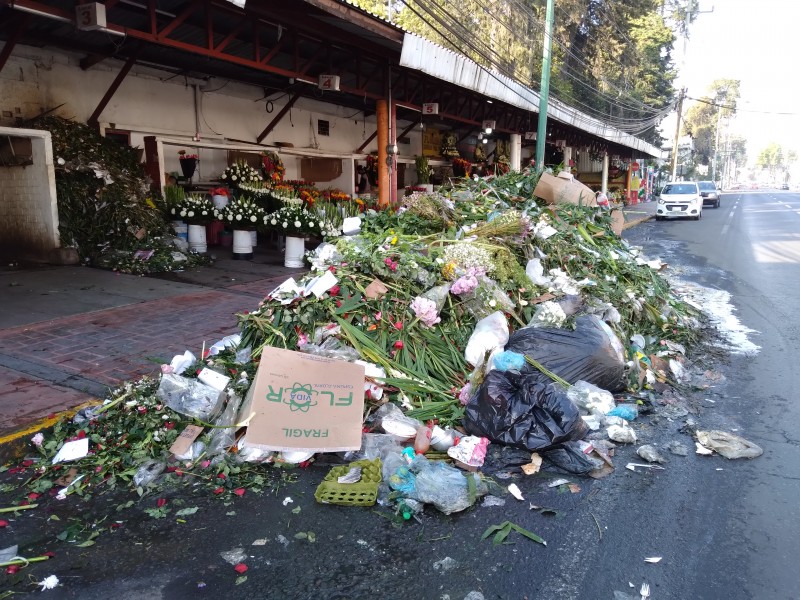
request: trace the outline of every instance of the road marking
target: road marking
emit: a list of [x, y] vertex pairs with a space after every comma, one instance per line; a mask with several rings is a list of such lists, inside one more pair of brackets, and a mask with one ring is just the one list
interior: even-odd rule
[[63, 417], [72, 417], [83, 408], [101, 404], [101, 400], [90, 400], [70, 409], [61, 411], [52, 416], [42, 418], [23, 428], [0, 436], [0, 446], [51, 427]]
[[721, 234], [725, 236], [729, 229], [733, 219], [736, 209], [738, 205], [738, 202], [734, 204], [734, 205], [728, 216], [728, 218], [724, 226], [723, 226]]

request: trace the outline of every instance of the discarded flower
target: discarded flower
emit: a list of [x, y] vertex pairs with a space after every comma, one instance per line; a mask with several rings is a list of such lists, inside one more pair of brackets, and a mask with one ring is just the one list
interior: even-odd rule
[[8, 526], [9, 524], [9, 522], [5, 520], [0, 520], [0, 528], [4, 528]]
[[244, 563], [240, 563], [236, 565], [235, 564], [234, 569], [235, 571], [240, 574], [247, 572], [248, 568]]
[[223, 487], [219, 487], [213, 490], [213, 494], [218, 495], [223, 493], [224, 492], [224, 488]]
[[6, 568], [5, 572], [8, 574], [14, 574], [18, 572], [20, 567], [18, 566], [20, 565], [10, 565]]
[[164, 506], [167, 502], [168, 501], [164, 498], [159, 498], [156, 503], [158, 508], [160, 508]]
[[58, 586], [59, 582], [58, 576], [51, 575], [40, 581], [37, 585], [41, 586], [42, 591], [46, 590], [53, 589]]
[[44, 436], [43, 433], [40, 432], [36, 434], [31, 438], [31, 442], [36, 446], [40, 448], [44, 440]]
[[232, 491], [236, 495], [241, 497], [242, 496], [245, 494], [245, 489], [243, 488], [238, 488]]

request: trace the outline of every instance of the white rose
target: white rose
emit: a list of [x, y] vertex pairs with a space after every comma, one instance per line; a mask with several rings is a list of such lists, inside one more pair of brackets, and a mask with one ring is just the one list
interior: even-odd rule
[[295, 221], [294, 224], [295, 227], [297, 228], [301, 227], [301, 222], [299, 221]]
[[227, 177], [227, 176], [224, 172], [221, 176], [221, 179], [226, 179]]
[[314, 227], [314, 222], [312, 221], [309, 222], [309, 227]]
[[237, 176], [236, 175], [232, 175], [231, 178], [234, 182], [235, 181], [237, 180]]
[[251, 222], [256, 222], [257, 220], [257, 216], [253, 215], [250, 218]]
[[495, 307], [497, 303], [494, 299], [493, 299], [489, 301], [489, 306], [491, 307]]
[[287, 222], [283, 222], [282, 224], [283, 228], [287, 228], [288, 227], [288, 223]]
[[186, 212], [185, 210], [181, 210], [180, 215], [181, 217], [185, 217], [186, 216]]
[[174, 215], [176, 214], [176, 212], [175, 208], [172, 208], [171, 210], [171, 214]]
[[188, 213], [188, 217], [193, 217], [194, 215], [194, 211], [189, 211]]
[[237, 221], [240, 221], [242, 219], [242, 215], [241, 214], [237, 214], [236, 217], [235, 217]]
[[273, 226], [277, 224], [277, 223], [276, 219], [272, 218], [270, 222]]

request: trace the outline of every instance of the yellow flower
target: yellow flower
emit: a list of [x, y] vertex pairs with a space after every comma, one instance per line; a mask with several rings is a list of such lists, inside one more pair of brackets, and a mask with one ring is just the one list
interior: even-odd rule
[[398, 240], [397, 236], [394, 236], [391, 240], [391, 242], [389, 242], [393, 245], [396, 245]]
[[451, 280], [455, 279], [455, 274], [456, 276], [455, 270], [456, 266], [454, 262], [448, 262], [442, 269], [442, 275], [447, 279]]

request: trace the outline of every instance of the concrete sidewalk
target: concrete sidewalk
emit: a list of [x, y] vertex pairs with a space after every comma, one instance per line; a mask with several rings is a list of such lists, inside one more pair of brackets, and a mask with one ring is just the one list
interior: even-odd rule
[[[254, 261], [232, 261], [228, 251], [211, 248], [217, 259], [212, 266], [151, 277], [139, 277], [83, 267], [0, 268], [0, 302], [4, 310], [0, 314], [0, 443], [25, 436], [52, 424], [59, 415], [105, 396], [107, 389], [133, 377], [158, 374], [160, 365], [188, 348], [198, 356], [202, 348], [237, 330], [236, 313], [252, 309], [270, 291], [298, 269], [285, 269], [280, 253], [257, 247]], [[655, 202], [624, 208], [627, 229], [654, 216]]]

